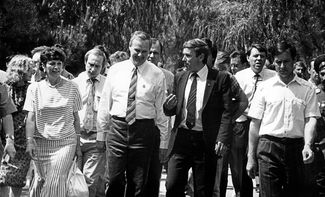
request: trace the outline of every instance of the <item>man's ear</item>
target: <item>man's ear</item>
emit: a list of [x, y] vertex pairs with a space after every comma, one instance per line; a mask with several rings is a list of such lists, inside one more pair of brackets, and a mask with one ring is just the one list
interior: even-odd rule
[[197, 57], [203, 62], [205, 56], [204, 53], [202, 53]]

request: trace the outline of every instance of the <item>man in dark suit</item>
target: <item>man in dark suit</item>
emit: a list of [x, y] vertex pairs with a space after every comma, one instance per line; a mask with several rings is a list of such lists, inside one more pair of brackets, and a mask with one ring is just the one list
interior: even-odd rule
[[231, 121], [230, 98], [229, 94], [230, 84], [230, 79], [228, 74], [214, 70], [209, 69], [206, 65], [208, 53], [208, 47], [206, 43], [200, 39], [193, 39], [184, 43], [183, 48], [183, 61], [187, 65], [188, 69], [179, 73], [175, 77], [174, 94], [169, 95], [164, 104], [164, 111], [167, 116], [177, 115], [171, 135], [167, 154], [170, 158], [168, 163], [167, 186], [167, 197], [180, 197], [185, 196], [184, 192], [187, 181], [188, 170], [192, 167], [194, 182], [194, 195], [197, 197], [208, 197], [212, 195], [215, 175], [217, 158], [222, 156], [230, 142], [231, 135], [229, 128]]

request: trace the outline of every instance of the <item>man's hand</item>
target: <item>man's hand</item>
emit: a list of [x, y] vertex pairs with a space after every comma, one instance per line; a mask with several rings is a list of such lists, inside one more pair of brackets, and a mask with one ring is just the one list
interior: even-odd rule
[[4, 148], [4, 153], [7, 154], [5, 153], [9, 154], [10, 158], [14, 158], [16, 153], [16, 151], [14, 145], [14, 141], [10, 139], [8, 139]]
[[165, 106], [167, 110], [172, 110], [175, 106], [176, 108], [177, 102], [176, 95], [172, 94], [170, 94], [166, 99], [165, 104], [164, 102], [164, 106]]
[[247, 173], [250, 178], [254, 179], [257, 174], [257, 164], [256, 159], [252, 156], [248, 156], [248, 160], [247, 162], [246, 169]]
[[36, 142], [34, 138], [30, 138], [27, 140], [27, 144], [26, 151], [34, 161], [36, 158], [35, 159], [36, 153], [36, 146], [37, 146]]
[[221, 142], [217, 142], [215, 146], [215, 155], [216, 153], [217, 157], [221, 157], [225, 154], [227, 150], [227, 146], [225, 145]]
[[169, 149], [164, 149], [160, 148], [159, 153], [159, 157], [160, 163], [164, 164], [165, 163], [167, 162], [167, 150]]
[[106, 150], [105, 141], [98, 141], [97, 139], [96, 144], [96, 148], [97, 148], [99, 152], [104, 152]]
[[309, 164], [313, 162], [314, 156], [314, 154], [312, 150], [311, 149], [309, 144], [305, 144], [305, 145], [302, 151], [303, 161], [305, 164]]

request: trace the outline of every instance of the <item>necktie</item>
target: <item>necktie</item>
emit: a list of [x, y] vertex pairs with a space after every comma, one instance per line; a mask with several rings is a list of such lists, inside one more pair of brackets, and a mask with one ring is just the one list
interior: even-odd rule
[[197, 73], [193, 73], [192, 75], [193, 79], [191, 87], [188, 98], [187, 103], [187, 110], [186, 127], [187, 125], [188, 129], [192, 129], [195, 125], [196, 116], [195, 118], [196, 112], [196, 102], [197, 84], [197, 77], [198, 77]]
[[254, 86], [251, 98], [250, 97], [249, 104], [251, 102], [254, 96], [257, 89], [257, 85], [258, 81], [261, 81], [259, 80], [260, 76], [257, 72], [254, 76], [255, 79]]
[[135, 100], [136, 94], [137, 76], [137, 67], [135, 67], [131, 80], [129, 88], [128, 97], [127, 107], [126, 118], [126, 122], [129, 124], [127, 125], [131, 125], [135, 122], [136, 118], [136, 98]]
[[87, 82], [87, 88], [88, 92], [87, 99], [85, 116], [83, 124], [84, 124], [84, 129], [88, 132], [92, 130], [94, 126], [94, 103], [95, 89], [95, 85], [96, 79], [88, 79]]

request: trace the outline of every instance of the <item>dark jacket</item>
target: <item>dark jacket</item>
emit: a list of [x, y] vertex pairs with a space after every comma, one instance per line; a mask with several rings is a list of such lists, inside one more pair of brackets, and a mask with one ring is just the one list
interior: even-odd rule
[[[230, 76], [226, 73], [215, 70], [209, 69], [208, 72], [206, 86], [203, 101], [202, 119], [203, 133], [204, 137], [205, 145], [208, 151], [214, 151], [215, 145], [218, 140], [226, 145], [230, 144], [232, 134], [230, 129], [231, 119], [231, 108], [230, 85]], [[168, 150], [168, 156], [172, 153], [179, 126], [182, 120], [182, 108], [184, 100], [184, 95], [185, 89], [190, 73], [189, 71], [184, 71], [175, 75], [174, 86], [174, 93], [177, 99], [177, 106], [171, 110], [167, 110], [164, 104], [164, 112], [167, 116], [171, 116], [176, 115], [174, 126], [171, 133]]]

